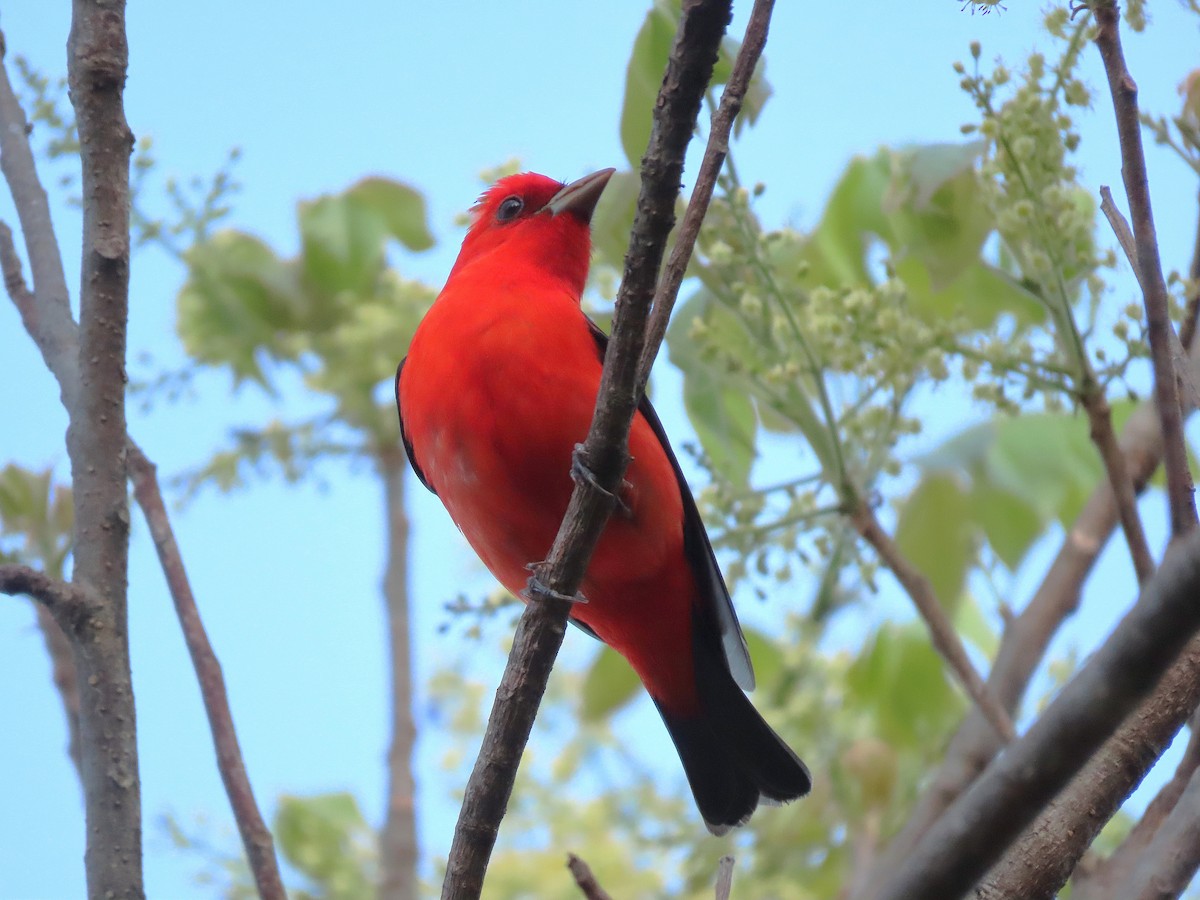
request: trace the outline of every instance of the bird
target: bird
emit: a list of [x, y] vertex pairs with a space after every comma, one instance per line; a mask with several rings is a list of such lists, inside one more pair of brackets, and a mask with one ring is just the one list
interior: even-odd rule
[[[574, 450], [589, 432], [608, 338], [581, 308], [590, 263], [592, 214], [614, 169], [603, 169], [567, 184], [541, 174], [523, 173], [501, 178], [471, 207], [469, 227], [445, 285], [418, 326], [396, 375], [395, 387], [402, 442], [417, 478], [438, 497], [481, 561], [504, 587], [521, 597], [529, 579], [529, 567], [548, 554], [572, 494]], [[808, 794], [812, 781], [806, 765], [763, 719], [744, 692], [755, 685], [748, 648], [696, 504], [654, 407], [642, 398], [629, 433], [629, 462], [615, 510], [601, 535], [579, 589], [584, 601], [572, 605], [570, 621], [617, 651], [633, 668], [656, 706], [676, 748], [701, 817], [710, 832], [719, 835], [747, 822], [759, 803], [780, 804]]]

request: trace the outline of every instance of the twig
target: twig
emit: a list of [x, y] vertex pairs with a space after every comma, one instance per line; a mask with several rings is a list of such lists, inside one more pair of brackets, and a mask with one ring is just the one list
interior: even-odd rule
[[214, 743], [219, 770], [235, 817], [259, 895], [263, 900], [285, 900], [286, 896], [276, 862], [272, 837], [260, 814], [245, 767], [230, 709], [222, 670], [206, 634], [167, 513], [156, 476], [156, 468], [134, 443], [128, 444], [129, 474], [137, 501], [146, 519], [199, 683]]
[[715, 886], [715, 900], [730, 900], [735, 859], [732, 855], [725, 855], [720, 858]]
[[587, 900], [611, 900], [610, 895], [600, 886], [590, 868], [583, 860], [573, 853], [568, 853], [568, 861], [567, 866], [581, 892]]
[[929, 630], [934, 647], [950, 666], [973, 701], [1005, 742], [1013, 741], [1015, 732], [1010, 716], [988, 689], [970, 661], [958, 635], [935, 594], [929, 581], [903, 554], [883, 528], [867, 503], [861, 501], [850, 517], [857, 531], [876, 551], [909, 595]]
[[1125, 459], [1113, 430], [1111, 408], [1098, 385], [1080, 394], [1080, 400], [1088, 417], [1090, 436], [1099, 452], [1112, 488], [1119, 518], [1134, 567], [1139, 585], [1144, 585], [1154, 573], [1155, 565], [1137, 508], [1136, 495]]
[[577, 482], [561, 527], [548, 557], [534, 575], [547, 589], [524, 609], [456, 825], [442, 893], [443, 898], [479, 898], [483, 879], [522, 753], [565, 629], [570, 606], [553, 595], [573, 596], [582, 578], [592, 551], [613, 506], [613, 497], [628, 461], [627, 436], [639, 400], [637, 384], [645, 339], [646, 321], [668, 233], [672, 226], [685, 153], [730, 13], [730, 2], [686, 2], [654, 112], [654, 126], [641, 169], [641, 190], [592, 424], [578, 457], [595, 476], [598, 483]]
[[968, 792], [940, 818], [882, 892], [879, 900], [913, 900], [932, 897], [957, 897], [968, 891], [1020, 832], [1067, 783], [1150, 692], [1200, 626], [1200, 605], [1194, 602], [1200, 587], [1200, 532], [1181, 539], [1120, 625], [1021, 739], [1010, 745]]
[[[1071, 876], [1089, 846], [1166, 748], [1200, 701], [1200, 638], [1194, 638], [1151, 695], [1087, 764], [1060, 795], [1051, 802], [1034, 823], [1004, 855], [977, 890], [978, 900], [1003, 900], [1015, 897], [1054, 897]], [[1102, 890], [1099, 896], [1116, 900], [1128, 899]]]
[[1182, 429], [1182, 416], [1171, 358], [1170, 324], [1166, 288], [1163, 277], [1150, 199], [1137, 102], [1137, 86], [1127, 68], [1121, 46], [1119, 26], [1120, 18], [1115, 0], [1096, 0], [1092, 5], [1098, 26], [1096, 43], [1106, 71], [1114, 107], [1122, 158], [1122, 174], [1131, 213], [1136, 265], [1143, 290], [1155, 383], [1155, 395], [1162, 427], [1172, 534], [1177, 537], [1197, 525], [1197, 516]]
[[678, 230], [676, 242], [661, 274], [646, 330], [646, 343], [639, 365], [639, 394], [645, 390], [657, 350], [665, 335], [673, 307], [719, 175], [728, 153], [728, 143], [733, 124], [742, 106], [745, 94], [767, 39], [775, 0], [755, 0], [740, 49], [711, 122], [706, 148], [684, 216]]
[[[1200, 315], [1200, 214], [1198, 219], [1191, 263], [1189, 267], [1188, 279], [1191, 283], [1191, 288], [1184, 314], [1179, 336], [1184, 347], [1190, 346], [1197, 324], [1197, 320]], [[1197, 208], [1200, 209], [1200, 201]]]
[[79, 722], [80, 700], [78, 677], [70, 642], [62, 628], [43, 604], [35, 604], [37, 619], [52, 666], [52, 679], [62, 701], [67, 725], [68, 737], [67, 752], [76, 770], [77, 775], [82, 779], [82, 760], [79, 736]]
[[[14, 95], [4, 67], [0, 65], [0, 165], [14, 198], [34, 278], [33, 292], [25, 284], [9, 228], [0, 222], [0, 262], [6, 287], [21, 314], [24, 325], [38, 347], [49, 370], [56, 376], [68, 414], [78, 408], [79, 327], [71, 316], [57, 241], [51, 225], [45, 191], [41, 186], [28, 142], [25, 115]], [[233, 748], [236, 752], [236, 738], [232, 732], [232, 720], [223, 686], [216, 692], [212, 686], [221, 684], [220, 669], [197, 613], [185, 619], [183, 610], [196, 607], [156, 482], [147, 496], [157, 496], [158, 510], [152, 515], [144, 509], [156, 542], [197, 675], [210, 721], [227, 721], [229, 733], [221, 736], [214, 724], [214, 741], [218, 750], [218, 764], [254, 875], [264, 897], [282, 896], [270, 893], [271, 884], [282, 884], [268, 834], [256, 808], [240, 758], [223, 750], [233, 735]], [[124, 453], [131, 466], [139, 464], [153, 476], [153, 466], [134, 441], [125, 434]], [[176, 561], [170, 572], [163, 552]]]

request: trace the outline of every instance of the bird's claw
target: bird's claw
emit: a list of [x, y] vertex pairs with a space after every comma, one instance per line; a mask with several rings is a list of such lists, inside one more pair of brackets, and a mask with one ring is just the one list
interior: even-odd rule
[[[574, 604], [586, 604], [588, 601], [582, 593], [577, 591], [574, 595], [568, 595], [552, 589], [535, 574], [529, 576], [526, 587], [522, 593], [522, 597], [528, 601], [535, 602], [540, 600], [551, 599]], [[531, 564], [525, 568], [535, 569], [538, 564]]]
[[[631, 509], [619, 493], [615, 494], [602, 486], [596, 476], [581, 459], [582, 444], [576, 444], [573, 451], [570, 473], [573, 480], [577, 483], [586, 483], [602, 494], [612, 499], [615, 504], [622, 514], [629, 518], [632, 514]], [[623, 481], [622, 488], [628, 487], [630, 483]]]

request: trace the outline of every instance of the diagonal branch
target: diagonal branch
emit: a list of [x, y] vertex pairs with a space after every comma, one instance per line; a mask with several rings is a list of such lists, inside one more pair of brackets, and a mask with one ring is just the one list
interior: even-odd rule
[[568, 853], [568, 861], [567, 866], [580, 891], [587, 900], [612, 900], [611, 896], [600, 885], [586, 862], [573, 853]]
[[857, 531], [876, 551], [909, 595], [929, 630], [934, 647], [950, 666], [979, 710], [995, 730], [996, 734], [1006, 743], [1014, 740], [1015, 730], [1009, 714], [989, 690], [972, 664], [959, 637], [927, 578], [904, 556], [865, 502], [860, 502], [850, 517]]
[[1122, 157], [1122, 174], [1130, 209], [1136, 254], [1135, 260], [1144, 297], [1154, 374], [1155, 394], [1164, 440], [1164, 462], [1167, 478], [1172, 534], [1177, 537], [1197, 525], [1197, 515], [1183, 437], [1181, 407], [1171, 359], [1171, 331], [1167, 297], [1150, 199], [1137, 102], [1137, 86], [1127, 68], [1122, 50], [1119, 30], [1120, 16], [1115, 0], [1097, 0], [1092, 5], [1098, 27], [1096, 43], [1106, 71], [1113, 103]]
[[[574, 594], [613, 505], [613, 498], [627, 463], [627, 436], [639, 399], [643, 360], [655, 353], [658, 343], [646, 341], [646, 323], [682, 174], [683, 159], [731, 10], [729, 2], [686, 2], [654, 113], [654, 127], [641, 170], [641, 190], [594, 417], [587, 439], [579, 450], [579, 461], [596, 476], [597, 484], [578, 482], [548, 559], [536, 569], [530, 602], [523, 612], [457, 823], [442, 893], [443, 898], [474, 898], [480, 895], [486, 868], [526, 741], [566, 626], [570, 604], [557, 598]], [[714, 127], [705, 156], [724, 151], [729, 132], [719, 135]], [[747, 40], [742, 49], [751, 71], [763, 42]]]
[[1200, 532], [1180, 540], [1114, 633], [1062, 691], [1024, 737], [1008, 747], [981, 778], [938, 821], [883, 890], [879, 900], [912, 900], [931, 897], [957, 897], [969, 890], [1012, 841], [1087, 762], [1155, 686], [1200, 627], [1200, 605], [1194, 602], [1200, 590]]

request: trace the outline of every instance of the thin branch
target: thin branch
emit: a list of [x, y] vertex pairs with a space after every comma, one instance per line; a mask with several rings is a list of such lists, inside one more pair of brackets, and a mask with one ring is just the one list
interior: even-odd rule
[[735, 859], [732, 855], [725, 855], [720, 858], [715, 886], [715, 900], [730, 900]]
[[1008, 713], [988, 689], [970, 661], [962, 642], [928, 580], [903, 554], [881, 525], [869, 506], [863, 501], [849, 516], [857, 531], [876, 551], [910, 597], [929, 630], [934, 647], [947, 662], [973, 701], [1005, 742], [1011, 742], [1015, 736], [1014, 726]]
[[584, 897], [588, 900], [612, 900], [609, 894], [600, 886], [590, 868], [583, 860], [573, 853], [568, 853], [568, 861], [567, 866]]
[[1155, 385], [1155, 395], [1162, 426], [1172, 534], [1178, 537], [1196, 525], [1197, 516], [1183, 435], [1181, 410], [1171, 358], [1170, 324], [1166, 286], [1163, 277], [1150, 199], [1137, 102], [1137, 86], [1127, 68], [1121, 45], [1118, 8], [1114, 0], [1097, 0], [1092, 5], [1098, 27], [1096, 43], [1106, 71], [1113, 103], [1122, 157], [1122, 174], [1131, 213], [1136, 263], [1145, 303]]
[[743, 105], [744, 97], [767, 40], [775, 0], [755, 0], [740, 49], [723, 91], [719, 105], [711, 120], [707, 145], [683, 219], [678, 230], [676, 242], [661, 275], [646, 329], [646, 343], [639, 365], [639, 394], [645, 390], [657, 351], [666, 333], [673, 307], [703, 221], [711, 201], [717, 180], [728, 153], [729, 137], [735, 120]]
[[156, 476], [156, 468], [132, 441], [128, 446], [130, 475], [136, 499], [146, 519], [198, 680], [215, 747], [218, 766], [239, 830], [259, 895], [263, 900], [284, 900], [286, 896], [276, 861], [272, 836], [259, 811], [245, 767], [232, 717], [221, 667], [205, 631], [168, 516]]
[[[978, 900], [1001, 900], [1014, 897], [1053, 898], [1074, 872], [1092, 842], [1164, 751], [1200, 702], [1200, 638], [1194, 638], [1157, 686], [1153, 693], [1088, 762], [1065, 790], [1040, 813], [1037, 820], [1004, 855], [977, 890]], [[1100, 892], [1102, 897], [1129, 900], [1124, 896]]]
[[1088, 417], [1090, 435], [1099, 452], [1112, 488], [1119, 518], [1134, 567], [1139, 585], [1144, 585], [1154, 573], [1155, 565], [1137, 507], [1135, 491], [1112, 424], [1111, 409], [1101, 390], [1097, 388], [1086, 391], [1079, 397]]
[[96, 607], [96, 600], [78, 585], [52, 578], [41, 572], [26, 565], [14, 564], [0, 564], [0, 593], [11, 595], [27, 595], [54, 614], [69, 619], [84, 617]]
[[592, 424], [577, 459], [595, 476], [596, 485], [584, 479], [576, 483], [564, 520], [546, 561], [535, 570], [536, 583], [544, 587], [530, 590], [531, 600], [522, 614], [456, 826], [442, 893], [443, 898], [476, 898], [481, 894], [484, 875], [524, 748], [555, 657], [563, 639], [571, 604], [558, 598], [576, 593], [593, 549], [606, 522], [628, 460], [628, 432], [639, 401], [638, 383], [646, 335], [646, 322], [668, 234], [672, 226], [685, 154], [730, 14], [730, 2], [686, 2], [654, 112], [654, 125], [641, 170], [641, 190]]
[[[1184, 347], [1190, 346], [1197, 324], [1197, 320], [1200, 315], [1200, 215], [1198, 215], [1197, 227], [1194, 241], [1192, 258], [1188, 273], [1188, 279], [1191, 283], [1191, 288], [1188, 297], [1183, 319], [1180, 330], [1180, 339]], [[1197, 208], [1200, 209], [1200, 201]]]
[[412, 658], [408, 582], [409, 523], [405, 507], [405, 472], [408, 467], [402, 446], [394, 443], [375, 455], [384, 487], [385, 538], [386, 558], [383, 585], [390, 650], [391, 684], [391, 740], [387, 756], [386, 820], [379, 836], [381, 874], [377, 900], [414, 900], [418, 895], [417, 869], [419, 861], [413, 755], [418, 733], [413, 715]]
[[1117, 729], [1153, 688], [1200, 627], [1200, 605], [1194, 602], [1200, 587], [1200, 532], [1181, 539], [1114, 632], [1021, 739], [1010, 745], [968, 792], [943, 815], [881, 892], [880, 900], [913, 900], [932, 897], [958, 897], [970, 889], [1007, 847]]

